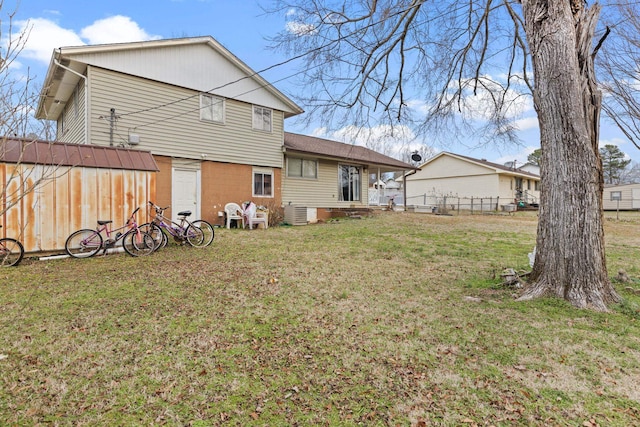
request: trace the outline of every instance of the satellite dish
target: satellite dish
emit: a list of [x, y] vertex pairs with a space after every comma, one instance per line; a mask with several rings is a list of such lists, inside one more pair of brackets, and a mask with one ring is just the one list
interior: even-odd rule
[[413, 152], [411, 156], [412, 161], [419, 162], [423, 159], [422, 158], [421, 155], [416, 152]]

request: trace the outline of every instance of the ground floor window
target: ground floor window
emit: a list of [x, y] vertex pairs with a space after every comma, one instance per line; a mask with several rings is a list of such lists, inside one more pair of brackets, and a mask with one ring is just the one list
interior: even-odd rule
[[361, 168], [356, 166], [346, 165], [339, 165], [339, 201], [361, 201]]
[[317, 178], [317, 161], [308, 159], [294, 158], [287, 158], [287, 176], [292, 177], [315, 179]]
[[622, 197], [621, 191], [611, 191], [610, 196], [610, 200], [615, 201], [623, 200], [622, 199], [621, 195]]
[[273, 197], [273, 170], [253, 170], [253, 196], [266, 197]]

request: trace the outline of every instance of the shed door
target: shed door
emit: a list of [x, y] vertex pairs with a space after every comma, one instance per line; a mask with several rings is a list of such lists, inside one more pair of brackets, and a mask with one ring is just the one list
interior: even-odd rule
[[632, 191], [632, 208], [635, 209], [640, 209], [640, 189], [638, 188], [633, 188]]
[[200, 172], [196, 170], [173, 169], [172, 196], [172, 218], [174, 221], [178, 219], [178, 212], [188, 210], [193, 214], [188, 218], [192, 220], [200, 218], [200, 202], [199, 198], [200, 190]]

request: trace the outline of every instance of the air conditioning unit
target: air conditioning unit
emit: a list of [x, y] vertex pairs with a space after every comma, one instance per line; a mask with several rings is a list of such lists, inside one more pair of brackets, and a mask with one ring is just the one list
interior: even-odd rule
[[307, 225], [307, 208], [303, 206], [289, 205], [285, 206], [284, 219], [286, 223], [293, 225]]

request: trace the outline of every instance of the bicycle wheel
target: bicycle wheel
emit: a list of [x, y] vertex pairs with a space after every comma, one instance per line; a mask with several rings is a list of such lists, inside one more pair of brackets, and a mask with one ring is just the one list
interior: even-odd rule
[[138, 227], [140, 230], [149, 234], [153, 238], [155, 247], [154, 250], [157, 250], [166, 246], [168, 239], [165, 233], [163, 232], [161, 227], [154, 223], [146, 223]]
[[200, 246], [207, 246], [211, 244], [214, 239], [214, 229], [212, 225], [208, 222], [204, 220], [197, 220], [193, 221], [191, 225], [197, 227], [201, 229], [203, 233], [203, 240]]
[[156, 246], [155, 241], [151, 235], [147, 233], [133, 229], [127, 232], [123, 238], [123, 248], [130, 256], [143, 256], [151, 254], [155, 250]]
[[0, 266], [4, 267], [15, 266], [20, 263], [24, 255], [24, 248], [22, 244], [18, 241], [12, 238], [2, 238], [0, 241]]
[[184, 230], [184, 238], [190, 246], [197, 247], [204, 247], [205, 237], [204, 233], [202, 229], [191, 224]]
[[78, 258], [88, 258], [98, 253], [103, 246], [103, 238], [96, 230], [86, 229], [81, 229], [71, 234], [67, 239], [65, 243], [65, 250], [71, 257]]

